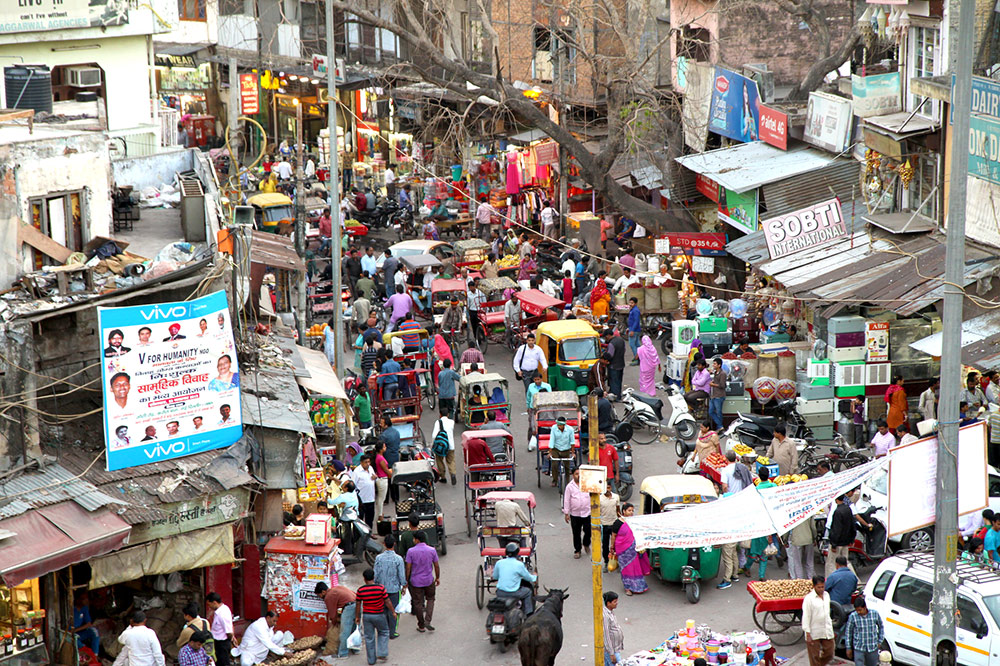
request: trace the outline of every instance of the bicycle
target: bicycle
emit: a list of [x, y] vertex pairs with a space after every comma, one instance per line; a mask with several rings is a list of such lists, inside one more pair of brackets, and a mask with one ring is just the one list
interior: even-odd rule
[[550, 471], [554, 476], [558, 490], [560, 499], [562, 498], [566, 487], [571, 477], [573, 466], [573, 457], [553, 459], [550, 454]]

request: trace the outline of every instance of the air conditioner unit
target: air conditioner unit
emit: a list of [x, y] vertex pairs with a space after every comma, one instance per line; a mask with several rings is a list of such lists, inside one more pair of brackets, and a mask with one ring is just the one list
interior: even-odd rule
[[78, 67], [71, 67], [66, 69], [66, 73], [68, 85], [74, 87], [99, 87], [101, 84], [101, 69], [97, 67], [92, 67], [80, 66]]
[[835, 386], [865, 386], [865, 364], [848, 364], [834, 363], [834, 380]]
[[673, 322], [672, 326], [673, 340], [673, 344], [675, 348], [690, 345], [696, 339], [698, 332], [697, 322], [689, 320], [678, 320]]
[[891, 363], [876, 363], [874, 364], [866, 364], [866, 385], [871, 386], [887, 385], [891, 383]]

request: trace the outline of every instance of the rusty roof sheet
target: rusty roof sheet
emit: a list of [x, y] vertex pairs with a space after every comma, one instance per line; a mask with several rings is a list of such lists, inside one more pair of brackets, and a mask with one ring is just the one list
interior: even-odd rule
[[[26, 470], [0, 482], [0, 518], [8, 518], [19, 515], [29, 510], [72, 500], [88, 511], [94, 511], [100, 508], [119, 501], [115, 496], [102, 492], [93, 484], [82, 478], [78, 478], [77, 474], [58, 464], [50, 464], [43, 470]], [[85, 466], [92, 462], [92, 458], [85, 462]]]
[[291, 238], [271, 233], [266, 233], [258, 231], [252, 231], [250, 258], [252, 263], [259, 263], [274, 268], [301, 272], [305, 270], [305, 264], [295, 251], [293, 242]]

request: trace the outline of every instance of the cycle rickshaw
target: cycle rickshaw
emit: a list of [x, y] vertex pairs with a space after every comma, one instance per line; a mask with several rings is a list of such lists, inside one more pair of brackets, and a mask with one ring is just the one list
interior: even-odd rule
[[[487, 592], [493, 593], [496, 585], [492, 579], [493, 565], [505, 556], [506, 543], [514, 542], [519, 544], [519, 557], [530, 572], [537, 572], [537, 555], [536, 550], [537, 540], [534, 511], [536, 504], [533, 493], [520, 491], [494, 491], [480, 496], [476, 501], [477, 538], [483, 563], [478, 566], [475, 584], [477, 605], [480, 610], [484, 607]], [[519, 508], [522, 504], [527, 506], [526, 525], [500, 526], [497, 515], [497, 503], [503, 501], [517, 503]], [[496, 539], [499, 545], [491, 544], [489, 539]]]
[[[467, 536], [471, 536], [473, 522], [476, 522], [477, 499], [483, 494], [494, 491], [509, 490], [514, 487], [516, 468], [513, 435], [506, 430], [496, 429], [494, 430], [468, 430], [462, 433], [462, 448], [465, 467], [465, 503], [467, 530]], [[485, 440], [493, 453], [495, 459], [493, 463], [469, 464], [468, 445], [473, 438]], [[489, 445], [498, 441], [498, 447]]]
[[498, 422], [508, 423], [510, 414], [508, 379], [497, 373], [471, 372], [460, 377], [458, 392], [458, 419], [468, 427], [478, 427], [487, 422], [487, 412], [495, 410]]
[[579, 464], [580, 450], [580, 431], [583, 421], [578, 395], [572, 391], [537, 392], [533, 399], [532, 420], [533, 426], [528, 438], [535, 438], [536, 450], [536, 466], [537, 486], [541, 488], [541, 478], [545, 460], [549, 457], [549, 446], [550, 434], [560, 416], [565, 418], [567, 426], [574, 429], [573, 455], [569, 460], [569, 468], [565, 474], [560, 474], [560, 470], [550, 468], [550, 473], [554, 475], [561, 495], [571, 469]]

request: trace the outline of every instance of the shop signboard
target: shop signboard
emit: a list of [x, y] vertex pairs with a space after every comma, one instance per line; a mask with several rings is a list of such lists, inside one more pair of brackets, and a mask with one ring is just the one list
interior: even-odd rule
[[[938, 442], [935, 435], [893, 449], [890, 457], [888, 475], [888, 531], [890, 536], [901, 534], [935, 523], [937, 455]], [[957, 452], [958, 464], [958, 515], [965, 515], [980, 511], [988, 505], [986, 454], [986, 423], [980, 422], [959, 429]]]
[[102, 377], [107, 469], [116, 470], [171, 459], [229, 446], [243, 435], [238, 366], [226, 292], [219, 291], [191, 301], [97, 309], [100, 338], [107, 346], [102, 349]]
[[774, 259], [817, 246], [848, 235], [839, 200], [834, 198], [803, 209], [766, 220], [761, 224], [770, 256]]
[[539, 165], [546, 165], [553, 164], [558, 162], [558, 144], [554, 141], [547, 141], [534, 146], [536, 157], [536, 163]]
[[138, 525], [134, 525], [129, 537], [129, 544], [135, 544], [189, 532], [235, 521], [248, 515], [249, 497], [249, 488], [237, 487], [219, 493], [191, 500], [166, 504], [159, 507], [165, 516]]
[[766, 143], [783, 150], [787, 150], [788, 130], [788, 116], [784, 113], [760, 103], [759, 107], [760, 119], [760, 138]]
[[694, 256], [692, 259], [692, 271], [696, 273], [702, 273], [713, 274], [715, 271], [715, 261], [714, 257]]
[[804, 136], [806, 142], [834, 153], [840, 153], [848, 148], [853, 120], [851, 101], [831, 94], [812, 92], [809, 97], [807, 109], [807, 117]]
[[669, 247], [669, 254], [676, 255], [709, 256], [726, 256], [726, 234], [722, 233], [668, 233], [666, 237]]
[[759, 138], [759, 96], [756, 82], [739, 74], [716, 66], [713, 85], [708, 127], [710, 131], [735, 140], [745, 142], [754, 141]]
[[720, 186], [720, 195], [718, 207], [718, 218], [730, 225], [746, 233], [752, 233], [758, 230], [758, 189], [742, 193], [738, 193]]
[[239, 75], [241, 112], [242, 115], [251, 115], [259, 112], [259, 93], [256, 75], [251, 73]]
[[717, 203], [719, 200], [719, 186], [717, 182], [710, 178], [701, 174], [695, 173], [695, 185], [697, 190], [711, 200]]
[[[311, 60], [313, 78], [321, 78], [325, 84], [328, 73], [328, 60], [326, 56], [318, 54], [313, 54]], [[335, 79], [337, 83], [342, 83], [346, 82], [345, 75], [344, 61], [341, 59], [336, 59]]]
[[866, 347], [866, 360], [872, 363], [889, 361], [889, 327], [890, 325], [888, 321], [867, 321], [865, 333]]
[[864, 76], [852, 76], [852, 103], [854, 115], [861, 118], [891, 114], [902, 110], [901, 101], [900, 78], [899, 71], [890, 73]]
[[82, 28], [115, 26], [128, 24], [130, 0], [4, 0], [0, 5], [0, 34], [49, 31]]
[[969, 174], [976, 177], [995, 183], [1000, 183], [1000, 121], [982, 115], [972, 114], [970, 118]]

